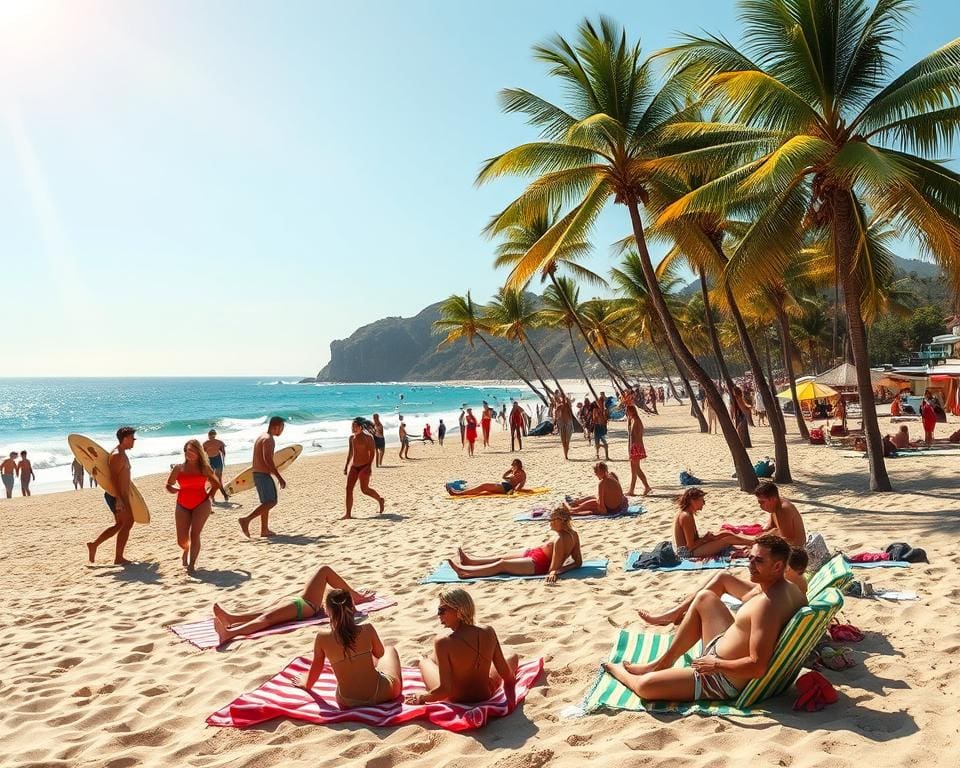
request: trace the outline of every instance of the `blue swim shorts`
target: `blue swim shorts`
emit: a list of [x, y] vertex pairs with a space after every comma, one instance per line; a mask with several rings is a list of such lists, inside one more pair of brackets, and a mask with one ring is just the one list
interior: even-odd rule
[[7, 491], [12, 491], [14, 486], [14, 482], [15, 476], [12, 474], [1, 474], [3, 484]]
[[276, 503], [278, 498], [276, 485], [271, 474], [253, 472], [254, 483], [258, 493], [261, 504], [270, 503]]
[[209, 457], [210, 464], [212, 468], [216, 471], [222, 471], [224, 465], [223, 458], [221, 454], [217, 454], [217, 455]]
[[108, 507], [115, 516], [117, 513], [117, 498], [111, 494], [104, 492], [104, 498], [106, 503]]

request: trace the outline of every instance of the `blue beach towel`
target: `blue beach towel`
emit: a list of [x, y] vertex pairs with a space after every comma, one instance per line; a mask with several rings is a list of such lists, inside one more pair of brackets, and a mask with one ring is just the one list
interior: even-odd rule
[[[539, 580], [543, 580], [545, 575], [528, 575], [524, 576], [502, 575], [478, 578], [460, 579], [446, 561], [439, 564], [434, 571], [422, 579], [420, 584], [446, 583], [467, 583], [477, 581]], [[606, 575], [608, 560], [585, 560], [580, 568], [572, 570], [560, 575], [558, 579], [575, 578], [579, 579], [586, 578], [598, 578]]]
[[[606, 520], [627, 517], [634, 517], [643, 514], [645, 510], [640, 504], [635, 505], [630, 505], [625, 512], [611, 514], [579, 515], [572, 518], [573, 521], [578, 522], [588, 520]], [[545, 507], [537, 507], [524, 513], [519, 514], [514, 517], [514, 521], [525, 522], [549, 522], [551, 510]]]
[[725, 569], [732, 566], [747, 565], [747, 560], [743, 559], [733, 560], [726, 558], [714, 558], [707, 560], [683, 560], [677, 565], [641, 569], [636, 567], [636, 563], [641, 554], [641, 551], [634, 550], [627, 555], [624, 570], [628, 572], [641, 570], [663, 572], [697, 571], [704, 570]]

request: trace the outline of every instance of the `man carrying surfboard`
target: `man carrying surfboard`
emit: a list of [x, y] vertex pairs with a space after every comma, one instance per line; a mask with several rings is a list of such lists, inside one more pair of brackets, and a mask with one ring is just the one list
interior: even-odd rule
[[87, 543], [90, 563], [94, 562], [98, 546], [116, 534], [117, 539], [114, 564], [126, 565], [131, 562], [124, 557], [124, 550], [134, 521], [130, 499], [131, 467], [126, 452], [134, 447], [136, 428], [122, 425], [117, 431], [118, 446], [110, 452], [109, 461], [110, 482], [117, 495], [104, 492], [104, 498], [115, 519], [114, 524], [103, 531], [95, 541]]
[[346, 514], [340, 519], [350, 519], [353, 505], [353, 492], [358, 479], [363, 493], [375, 499], [379, 505], [379, 514], [383, 513], [385, 501], [369, 484], [372, 473], [372, 465], [377, 454], [373, 436], [364, 430], [365, 420], [359, 417], [354, 419], [351, 429], [353, 433], [349, 440], [348, 453], [343, 473], [347, 475], [346, 496]]
[[240, 518], [238, 522], [245, 536], [250, 537], [249, 524], [256, 517], [261, 516], [260, 536], [265, 537], [276, 535], [269, 529], [268, 520], [269, 512], [277, 503], [277, 489], [272, 476], [275, 475], [281, 489], [285, 489], [286, 484], [274, 462], [275, 440], [284, 430], [285, 421], [282, 417], [274, 416], [269, 420], [268, 431], [257, 438], [254, 445], [252, 466], [254, 482], [259, 496], [260, 504], [251, 514]]

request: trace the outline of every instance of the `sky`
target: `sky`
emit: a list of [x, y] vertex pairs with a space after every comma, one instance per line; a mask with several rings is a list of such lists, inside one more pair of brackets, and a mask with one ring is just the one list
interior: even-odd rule
[[[606, 14], [624, 25], [648, 53], [675, 42], [679, 31], [720, 33], [737, 40], [736, 5], [725, 0], [596, 3], [552, 0], [296, 2], [233, 2], [226, 0], [0, 0], [0, 305], [6, 320], [0, 376], [314, 375], [329, 358], [329, 343], [382, 316], [411, 316], [430, 303], [467, 290], [484, 302], [504, 280], [492, 267], [493, 244], [479, 235], [486, 221], [522, 188], [517, 180], [502, 180], [477, 189], [473, 182], [483, 160], [537, 136], [522, 116], [501, 114], [496, 97], [503, 87], [523, 87], [551, 98], [559, 96], [530, 49], [557, 32], [572, 38], [581, 19]], [[960, 33], [960, 8], [949, 0], [920, 0], [903, 43], [902, 60], [909, 64]], [[611, 210], [598, 225], [591, 267], [605, 273], [614, 263], [607, 245], [625, 235], [628, 223], [622, 210]]]

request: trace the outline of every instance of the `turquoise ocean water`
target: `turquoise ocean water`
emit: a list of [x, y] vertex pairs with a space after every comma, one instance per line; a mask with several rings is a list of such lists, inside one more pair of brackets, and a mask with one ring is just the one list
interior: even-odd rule
[[271, 415], [281, 415], [289, 422], [277, 445], [302, 443], [306, 452], [326, 452], [345, 448], [351, 419], [378, 412], [385, 425], [388, 444], [398, 443], [397, 428], [401, 414], [414, 435], [429, 421], [435, 433], [438, 419], [443, 418], [450, 431], [456, 433], [459, 410], [464, 403], [478, 409], [483, 399], [496, 408], [514, 398], [527, 399], [530, 391], [500, 384], [450, 385], [397, 383], [367, 384], [297, 384], [293, 377], [236, 378], [34, 378], [0, 379], [0, 452], [27, 450], [37, 475], [36, 491], [69, 488], [72, 457], [65, 438], [70, 432], [86, 434], [110, 449], [115, 443], [114, 431], [123, 423], [138, 427], [138, 440], [131, 457], [135, 476], [162, 471], [181, 455], [183, 442], [190, 437], [203, 438], [212, 426], [227, 445], [228, 463], [248, 462], [252, 445]]

